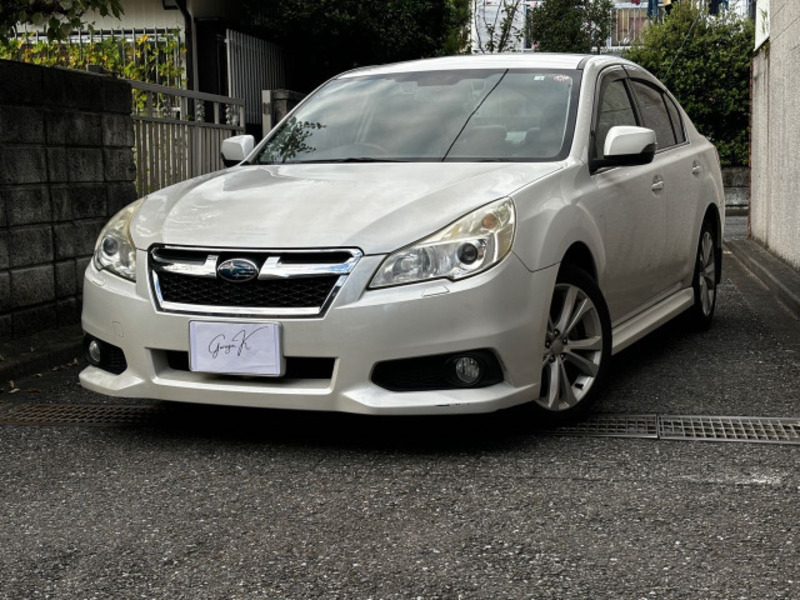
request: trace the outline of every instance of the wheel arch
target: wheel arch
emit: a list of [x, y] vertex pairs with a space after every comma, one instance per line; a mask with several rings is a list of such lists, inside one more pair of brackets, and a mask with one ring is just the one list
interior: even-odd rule
[[516, 252], [528, 269], [533, 271], [567, 262], [580, 267], [587, 272], [601, 288], [605, 266], [605, 258], [602, 237], [596, 222], [584, 207], [577, 205], [571, 205], [559, 200], [557, 210], [538, 211], [521, 219], [518, 240], [525, 240], [525, 243], [516, 243]]
[[567, 249], [561, 262], [561, 268], [567, 266], [576, 267], [586, 272], [596, 283], [598, 280], [598, 273], [594, 257], [591, 251], [587, 245], [580, 241], [576, 241]]

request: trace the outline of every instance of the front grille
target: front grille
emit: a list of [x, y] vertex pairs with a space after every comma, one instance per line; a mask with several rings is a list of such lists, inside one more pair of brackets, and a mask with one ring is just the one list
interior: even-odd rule
[[301, 308], [318, 307], [323, 304], [338, 280], [338, 276], [328, 276], [280, 280], [255, 280], [244, 282], [231, 282], [223, 280], [188, 276], [175, 273], [164, 272], [157, 275], [163, 300], [168, 302], [219, 307], [267, 307], [286, 308], [297, 307]]
[[[206, 314], [268, 316], [315, 316], [324, 312], [362, 255], [359, 250], [295, 250], [209, 249], [169, 246], [156, 246], [149, 251], [149, 271], [157, 308], [163, 311]], [[229, 269], [231, 264], [246, 265], [245, 271], [231, 275]]]

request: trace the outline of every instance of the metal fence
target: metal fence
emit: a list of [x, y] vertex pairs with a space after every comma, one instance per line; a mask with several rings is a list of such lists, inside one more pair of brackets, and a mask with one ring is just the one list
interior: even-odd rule
[[134, 157], [137, 169], [136, 184], [139, 195], [144, 195], [189, 178], [224, 168], [220, 154], [221, 142], [227, 138], [244, 132], [244, 100], [171, 88], [135, 81], [129, 81], [133, 88], [133, 114], [135, 140]]
[[636, 5], [632, 3], [624, 4], [619, 4], [614, 7], [614, 23], [609, 42], [609, 48], [610, 50], [627, 48], [640, 39], [643, 32], [646, 28], [648, 23], [647, 12], [647, 2], [644, 0], [641, 5]]
[[122, 28], [97, 30], [75, 30], [62, 42], [50, 42], [44, 32], [38, 29], [21, 32], [17, 37], [16, 56], [8, 56], [17, 60], [52, 66], [56, 65], [71, 68], [85, 69], [92, 65], [102, 66], [120, 77], [180, 88], [185, 86], [184, 61], [185, 45], [180, 31], [163, 28]]
[[283, 49], [275, 44], [231, 30], [226, 30], [227, 50], [228, 94], [243, 99], [246, 103], [246, 123], [255, 127], [260, 132], [262, 121], [262, 90], [273, 90], [285, 88], [285, 74]]

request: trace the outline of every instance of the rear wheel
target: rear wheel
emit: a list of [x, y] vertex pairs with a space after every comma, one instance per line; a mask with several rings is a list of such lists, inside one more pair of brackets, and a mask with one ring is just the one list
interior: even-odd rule
[[716, 244], [714, 227], [707, 221], [703, 224], [698, 244], [694, 275], [693, 279], [694, 303], [689, 312], [690, 321], [699, 329], [708, 329], [712, 321], [716, 303], [717, 281], [720, 266]]
[[565, 265], [559, 273], [552, 297], [544, 347], [541, 354], [542, 378], [539, 397], [530, 405], [538, 417], [552, 423], [568, 422], [583, 417], [599, 394], [610, 355], [611, 342], [610, 321], [606, 305], [601, 292], [591, 277], [582, 270]]

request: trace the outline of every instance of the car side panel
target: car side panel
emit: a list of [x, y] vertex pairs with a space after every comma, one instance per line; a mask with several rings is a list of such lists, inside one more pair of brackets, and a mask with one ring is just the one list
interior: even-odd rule
[[519, 190], [512, 196], [517, 210], [517, 229], [514, 251], [529, 270], [536, 271], [560, 263], [566, 253], [574, 243], [586, 245], [592, 255], [601, 285], [606, 265], [602, 234], [581, 190], [585, 185], [585, 165], [575, 162], [564, 169], [543, 180], [539, 180], [535, 185]]
[[[691, 280], [694, 268], [695, 253], [704, 204], [702, 198], [704, 185], [702, 179], [708, 177], [709, 165], [705, 164], [695, 145], [687, 144], [668, 151], [669, 165], [665, 172], [665, 182], [669, 189], [669, 193], [666, 214], [666, 242], [664, 251], [665, 271], [669, 278], [665, 283], [671, 286], [686, 286]], [[697, 175], [692, 173], [695, 167], [701, 168]]]
[[666, 204], [660, 192], [651, 190], [655, 178], [660, 175], [660, 164], [655, 163], [643, 166], [615, 168], [593, 175], [585, 193], [585, 202], [594, 219], [600, 225], [607, 264], [601, 288], [605, 296], [613, 324], [639, 311], [651, 302], [663, 289], [664, 268], [663, 261], [666, 232], [665, 222]]

